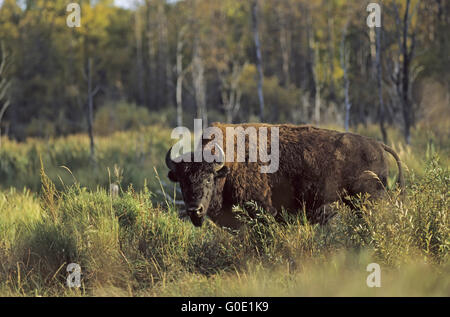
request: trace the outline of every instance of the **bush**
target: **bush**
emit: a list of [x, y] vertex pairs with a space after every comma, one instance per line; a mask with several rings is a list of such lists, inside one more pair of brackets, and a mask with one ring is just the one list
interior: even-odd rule
[[112, 133], [117, 131], [134, 130], [138, 129], [143, 126], [149, 124], [150, 118], [149, 112], [146, 108], [137, 106], [136, 104], [131, 104], [123, 101], [111, 104], [106, 104], [98, 109], [95, 115], [94, 128], [95, 133], [99, 135], [109, 135]]
[[[40, 160], [42, 159], [47, 174], [59, 190], [65, 185], [70, 185], [77, 181], [83, 186], [94, 190], [98, 186], [108, 188], [110, 181], [116, 181], [111, 174], [115, 167], [122, 170], [121, 185], [126, 189], [131, 183], [137, 189], [143, 189], [145, 182], [153, 192], [161, 188], [159, 182], [155, 177], [154, 168], [160, 171], [166, 168], [163, 158], [170, 145], [170, 130], [161, 126], [142, 127], [138, 131], [117, 132], [107, 137], [96, 137], [96, 164], [92, 164], [90, 157], [89, 138], [85, 135], [74, 135], [46, 141], [39, 139], [28, 139], [26, 143], [20, 143], [10, 140], [5, 140], [0, 151], [0, 188], [7, 188], [11, 186], [21, 188], [25, 187], [37, 192], [40, 190]], [[169, 183], [164, 172], [160, 172], [164, 183]], [[159, 194], [158, 198], [162, 199]]]
[[[2, 181], [22, 185], [21, 181], [38, 178], [39, 193], [11, 188], [0, 192], [0, 295], [48, 296], [53, 295], [174, 295], [182, 296], [247, 295], [260, 296], [339, 295], [446, 295], [448, 290], [450, 234], [448, 217], [450, 176], [446, 157], [440, 158], [430, 150], [426, 163], [418, 163], [409, 169], [405, 197], [400, 196], [396, 190], [387, 188], [385, 199], [373, 201], [364, 196], [354, 199], [355, 211], [338, 202], [334, 207], [339, 214], [324, 226], [309, 224], [303, 213], [296, 215], [283, 214], [283, 222], [278, 222], [253, 203], [242, 206], [235, 206], [234, 210], [247, 225], [237, 232], [220, 228], [207, 220], [202, 228], [196, 228], [188, 221], [180, 219], [176, 208], [169, 204], [161, 206], [160, 186], [156, 178], [145, 184], [146, 172], [156, 165], [163, 180], [163, 158], [168, 147], [169, 131], [159, 127], [149, 127], [140, 131], [118, 132], [107, 138], [97, 138], [98, 168], [88, 164], [88, 140], [86, 136], [73, 136], [46, 142], [32, 139], [22, 145], [8, 140], [0, 152], [3, 161]], [[366, 267], [371, 261], [382, 265], [384, 286], [377, 294], [365, 287]], [[82, 289], [69, 289], [65, 285], [67, 263], [79, 263], [82, 269]], [[410, 162], [422, 162], [427, 155], [405, 150], [400, 155], [409, 155]], [[108, 191], [111, 181], [120, 185], [119, 195], [112, 198]], [[68, 165], [73, 171], [57, 167], [62, 164]], [[250, 210], [257, 215], [254, 219], [247, 216]], [[45, 170], [41, 169], [40, 156]]]
[[[264, 78], [263, 86], [265, 106], [266, 106], [265, 113], [267, 122], [292, 122], [292, 112], [299, 108], [301, 94], [299, 89], [294, 86], [284, 87], [281, 86], [276, 76]], [[244, 67], [241, 79], [242, 99], [241, 104], [246, 106], [241, 109], [241, 121], [247, 121], [253, 115], [259, 114], [259, 103], [256, 84], [257, 71], [255, 65], [248, 64]]]
[[170, 119], [175, 117], [175, 113], [171, 109], [158, 112], [150, 112], [147, 108], [123, 101], [112, 103], [107, 103], [99, 108], [95, 115], [94, 124], [94, 133], [102, 136], [106, 136], [118, 131], [139, 130], [148, 125], [168, 125]]
[[426, 176], [420, 179], [413, 178], [412, 184], [408, 191], [408, 195], [404, 198], [397, 192], [387, 192], [386, 199], [375, 201], [369, 201], [366, 196], [353, 200], [359, 212], [360, 217], [355, 217], [354, 211], [343, 205], [339, 205], [339, 221], [337, 228], [345, 238], [344, 242], [347, 247], [373, 249], [375, 256], [384, 263], [396, 267], [415, 258], [422, 258], [425, 262], [441, 264], [448, 262], [448, 253], [450, 245], [450, 229], [448, 215], [450, 209], [449, 190], [450, 172], [438, 165], [438, 157], [428, 162], [425, 172]]

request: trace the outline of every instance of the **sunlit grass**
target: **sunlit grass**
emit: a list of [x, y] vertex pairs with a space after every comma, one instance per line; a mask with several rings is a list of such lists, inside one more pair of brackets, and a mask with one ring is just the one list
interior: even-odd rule
[[[21, 145], [8, 140], [6, 147], [12, 153], [0, 152], [11, 161], [2, 161], [3, 167], [19, 164], [15, 171], [38, 177], [39, 193], [11, 188], [0, 191], [0, 296], [450, 296], [450, 266], [449, 262], [450, 232], [448, 213], [450, 209], [450, 176], [445, 151], [424, 144], [407, 147], [400, 142], [393, 144], [408, 169], [406, 194], [403, 198], [395, 187], [396, 167], [392, 161], [391, 184], [383, 200], [371, 201], [362, 196], [356, 200], [357, 212], [337, 202], [334, 207], [339, 214], [324, 226], [309, 224], [303, 216], [286, 216], [285, 223], [278, 223], [262, 212], [256, 219], [247, 219], [246, 227], [237, 233], [219, 228], [208, 220], [202, 228], [196, 228], [188, 221], [180, 219], [175, 206], [161, 198], [159, 181], [153, 177], [154, 186], [128, 186], [129, 180], [144, 179], [128, 175], [134, 168], [142, 174], [148, 163], [162, 167], [169, 132], [151, 128], [153, 143], [144, 147], [153, 153], [144, 159], [144, 165], [128, 166], [135, 163], [136, 150], [130, 154], [139, 134], [119, 133], [112, 138], [98, 139], [99, 160], [97, 169], [105, 169], [105, 178], [96, 185], [87, 175], [91, 167], [81, 165], [89, 158], [87, 137], [76, 136], [44, 142], [35, 139]], [[81, 289], [66, 287], [67, 263], [79, 263], [83, 271]], [[368, 263], [378, 263], [381, 268], [381, 288], [369, 288], [366, 284]], [[118, 181], [120, 185], [119, 195], [114, 197], [109, 194], [109, 183]], [[64, 162], [75, 170], [61, 168], [61, 174], [55, 173], [56, 167], [48, 163]], [[234, 208], [245, 219], [246, 206]], [[35, 158], [31, 157], [32, 153], [41, 153]], [[44, 163], [42, 171], [39, 156]], [[17, 181], [26, 176], [17, 175]]]

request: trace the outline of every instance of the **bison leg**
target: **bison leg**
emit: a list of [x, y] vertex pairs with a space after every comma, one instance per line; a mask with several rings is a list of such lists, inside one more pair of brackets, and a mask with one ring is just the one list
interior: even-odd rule
[[307, 217], [308, 221], [312, 224], [316, 224], [317, 223], [321, 225], [323, 225], [327, 224], [330, 219], [334, 217], [337, 213], [332, 207], [330, 204], [326, 204], [318, 208], [307, 213]]

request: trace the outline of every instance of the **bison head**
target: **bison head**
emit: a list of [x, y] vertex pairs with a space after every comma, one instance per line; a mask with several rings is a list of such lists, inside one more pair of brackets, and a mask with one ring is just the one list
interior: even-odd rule
[[228, 174], [229, 170], [223, 163], [225, 158], [224, 151], [220, 146], [216, 145], [220, 158], [215, 162], [209, 163], [204, 161], [200, 162], [194, 162], [194, 153], [190, 153], [184, 154], [185, 158], [171, 160], [171, 148], [166, 155], [166, 165], [170, 170], [168, 174], [169, 179], [174, 182], [179, 182], [187, 212], [191, 219], [192, 223], [196, 226], [202, 226], [206, 214], [209, 207], [219, 179], [224, 177]]

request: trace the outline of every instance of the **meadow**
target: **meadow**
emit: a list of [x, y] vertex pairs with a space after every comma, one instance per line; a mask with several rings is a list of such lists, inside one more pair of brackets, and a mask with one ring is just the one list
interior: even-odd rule
[[[301, 211], [297, 217], [285, 215], [285, 223], [278, 223], [261, 212], [256, 219], [247, 219], [245, 211], [246, 206], [236, 206], [235, 210], [247, 224], [240, 232], [219, 228], [208, 220], [202, 228], [196, 228], [187, 220], [179, 217], [179, 194], [175, 186], [167, 180], [164, 156], [170, 144], [170, 129], [156, 125], [96, 138], [96, 162], [90, 160], [89, 141], [86, 135], [76, 135], [47, 140], [33, 139], [20, 143], [3, 138], [0, 154], [0, 296], [450, 296], [450, 265], [449, 261], [450, 235], [449, 216], [450, 204], [449, 135], [437, 136], [421, 127], [413, 130], [412, 146], [403, 145], [400, 131], [389, 129], [390, 144], [398, 153], [405, 169], [406, 193], [402, 197], [395, 183], [397, 170], [393, 160], [385, 199], [373, 202], [363, 196], [354, 201], [358, 206], [358, 216], [338, 201], [334, 207], [339, 214], [326, 226], [309, 224]], [[78, 263], [82, 269], [81, 288], [69, 288], [66, 284], [68, 263]], [[369, 288], [366, 283], [368, 263], [378, 263], [381, 268], [381, 288]], [[378, 126], [359, 126], [354, 132], [379, 138]], [[111, 183], [119, 184], [119, 196], [113, 197], [109, 191]]]

